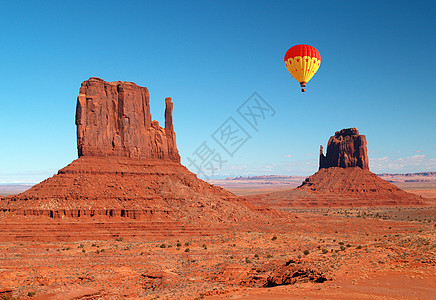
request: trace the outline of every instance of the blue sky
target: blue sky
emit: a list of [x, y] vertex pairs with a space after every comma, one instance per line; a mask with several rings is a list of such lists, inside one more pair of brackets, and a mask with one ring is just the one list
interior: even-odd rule
[[[319, 145], [326, 145], [329, 137], [342, 128], [355, 127], [367, 137], [371, 171], [387, 173], [436, 171], [436, 89], [435, 60], [436, 4], [432, 1], [150, 1], [1, 1], [0, 6], [1, 43], [0, 52], [0, 182], [39, 182], [77, 158], [74, 118], [76, 101], [81, 82], [95, 75], [107, 81], [126, 80], [149, 88], [153, 118], [163, 124], [164, 98], [170, 96], [174, 103], [174, 122], [179, 150], [184, 164], [204, 142], [226, 162], [213, 174], [223, 176], [276, 174], [293, 175], [310, 175], [317, 170]], [[309, 83], [306, 93], [301, 93], [298, 84], [287, 71], [283, 61], [284, 54], [291, 46], [304, 43], [312, 45], [320, 51], [322, 62], [319, 71]], [[230, 116], [247, 132], [250, 138], [231, 156], [211, 137]], [[276, 113], [262, 119], [256, 131], [236, 111], [255, 91]]]

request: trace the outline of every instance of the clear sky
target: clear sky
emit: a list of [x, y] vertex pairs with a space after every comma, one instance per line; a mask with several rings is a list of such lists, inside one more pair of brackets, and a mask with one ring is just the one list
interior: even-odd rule
[[[186, 165], [205, 144], [225, 161], [213, 175], [227, 176], [276, 174], [291, 175], [310, 175], [317, 170], [319, 146], [326, 145], [329, 137], [342, 128], [355, 127], [367, 137], [371, 171], [378, 173], [387, 172], [394, 173], [436, 171], [436, 77], [435, 68], [436, 38], [436, 1], [0, 1], [1, 44], [0, 49], [0, 183], [21, 182], [39, 182], [77, 158], [75, 122], [76, 100], [81, 82], [95, 76], [108, 81], [131, 81], [150, 89], [152, 117], [163, 124], [164, 97], [172, 96], [174, 104], [174, 124], [182, 163]], [[319, 50], [322, 60], [319, 71], [309, 83], [306, 93], [301, 93], [298, 84], [287, 71], [283, 59], [285, 52], [294, 44], [310, 44]], [[237, 111], [254, 92], [257, 99], [263, 98], [270, 108], [254, 129]], [[239, 124], [244, 142], [225, 151], [219, 143], [216, 132], [230, 123]]]

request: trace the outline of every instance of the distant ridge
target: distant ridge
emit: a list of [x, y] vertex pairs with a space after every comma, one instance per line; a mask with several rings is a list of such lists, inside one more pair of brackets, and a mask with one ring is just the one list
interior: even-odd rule
[[[392, 182], [415, 182], [432, 181], [436, 181], [436, 172], [419, 172], [415, 173], [383, 173], [375, 174], [379, 177], [387, 181]], [[246, 176], [228, 177], [224, 180], [231, 180], [235, 181], [240, 180], [267, 180], [265, 179], [274, 180], [284, 180], [289, 179], [293, 180], [303, 178], [303, 180], [309, 176], [283, 175], [258, 175], [256, 176]], [[402, 178], [406, 176], [408, 178]]]

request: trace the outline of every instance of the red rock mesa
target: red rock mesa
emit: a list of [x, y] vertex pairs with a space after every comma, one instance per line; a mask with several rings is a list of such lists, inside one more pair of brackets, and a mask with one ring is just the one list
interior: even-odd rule
[[114, 216], [160, 220], [196, 221], [203, 220], [226, 222], [236, 222], [258, 212], [253, 207], [222, 188], [211, 185], [199, 179], [180, 163], [172, 117], [173, 104], [170, 98], [166, 98], [165, 128], [160, 127], [157, 121], [153, 121], [151, 115], [148, 89], [129, 82], [106, 82], [98, 78], [91, 78], [82, 83], [77, 101], [76, 115], [78, 158], [54, 175], [20, 194], [3, 198], [0, 202], [0, 210], [21, 215], [45, 215], [51, 217]]
[[369, 170], [368, 162], [366, 137], [363, 135], [359, 135], [357, 128], [348, 128], [336, 132], [334, 136], [330, 137], [327, 147], [327, 153], [324, 157], [323, 150], [323, 146], [320, 147], [320, 158], [319, 169], [334, 167], [340, 167], [344, 168], [351, 167], [359, 167], [365, 170]]
[[296, 206], [305, 207], [364, 206], [385, 206], [408, 205], [423, 205], [422, 197], [404, 191], [377, 176], [369, 170], [365, 135], [359, 135], [357, 128], [348, 128], [336, 132], [328, 141], [327, 154], [324, 156], [322, 145], [320, 150], [319, 171], [309, 177], [296, 189], [248, 197], [254, 204], [271, 205], [275, 207], [292, 207]]

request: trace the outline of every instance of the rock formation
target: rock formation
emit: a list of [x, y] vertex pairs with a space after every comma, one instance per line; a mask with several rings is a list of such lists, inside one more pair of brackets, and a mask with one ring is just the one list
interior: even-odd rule
[[349, 128], [338, 131], [329, 139], [326, 156], [324, 156], [322, 145], [320, 152], [319, 171], [304, 180], [300, 186], [293, 190], [284, 191], [247, 197], [255, 204], [269, 204], [275, 207], [307, 207], [358, 206], [385, 206], [408, 205], [420, 205], [425, 204], [422, 197], [403, 191], [396, 186], [380, 178], [369, 170], [365, 135], [359, 135], [357, 128]]
[[165, 128], [161, 128], [157, 121], [152, 121], [150, 112], [149, 95], [147, 88], [128, 82], [106, 82], [98, 78], [92, 78], [82, 83], [77, 102], [76, 120], [77, 130], [78, 158], [55, 175], [34, 186], [30, 189], [20, 194], [3, 198], [0, 202], [0, 212], [22, 215], [43, 215], [55, 218], [69, 217], [98, 216], [140, 218], [162, 221], [174, 220], [187, 222], [195, 221], [234, 222], [255, 216], [259, 218], [258, 209], [225, 190], [202, 181], [181, 164], [177, 148], [172, 117], [173, 104], [170, 98], [166, 98]]
[[369, 170], [368, 162], [366, 137], [363, 135], [359, 135], [357, 128], [347, 128], [336, 132], [334, 136], [330, 137], [328, 143], [326, 157], [323, 153], [323, 146], [320, 147], [320, 152], [319, 169], [325, 168], [336, 167], [346, 168], [351, 167], [359, 167], [365, 170]]
[[172, 120], [172, 113], [173, 105], [170, 98], [166, 98], [165, 123], [165, 129], [161, 128], [157, 121], [152, 121], [150, 110], [149, 93], [147, 87], [142, 87], [130, 82], [106, 82], [99, 78], [94, 77], [82, 83], [77, 101], [76, 119], [78, 152], [78, 156], [112, 156], [148, 159], [167, 159], [180, 162]]

